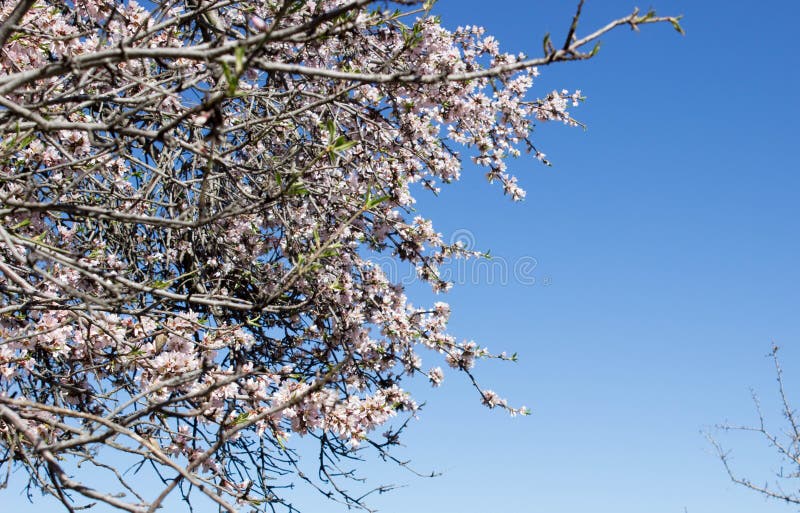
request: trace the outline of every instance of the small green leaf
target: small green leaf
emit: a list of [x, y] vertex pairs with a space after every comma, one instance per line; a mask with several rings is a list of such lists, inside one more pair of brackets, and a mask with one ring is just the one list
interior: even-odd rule
[[239, 425], [244, 423], [247, 422], [249, 415], [247, 412], [242, 412], [244, 413], [241, 413], [234, 419], [233, 424], [235, 425]]
[[238, 87], [238, 82], [239, 78], [237, 74], [232, 72], [226, 63], [223, 62], [222, 65], [225, 78], [228, 85], [228, 95], [231, 96], [235, 95]]
[[223, 62], [222, 65], [223, 73], [225, 77], [226, 81], [230, 82], [233, 76], [233, 74], [230, 69], [227, 63]]
[[322, 257], [328, 257], [337, 256], [342, 245], [340, 244], [335, 244], [323, 251], [320, 255]]
[[333, 121], [334, 120], [328, 119], [325, 123], [325, 127], [328, 132], [329, 136], [329, 140], [332, 141], [336, 138], [336, 127]]
[[374, 198], [368, 197], [365, 203], [365, 210], [369, 210], [383, 202], [391, 198], [391, 196], [386, 195], [380, 197]]
[[304, 183], [300, 179], [291, 184], [287, 190], [285, 194], [292, 195], [305, 195], [309, 193], [309, 190], [306, 188]]
[[235, 50], [236, 68], [236, 73], [241, 74], [244, 70], [244, 66], [245, 48], [242, 46], [237, 46]]
[[20, 222], [12, 227], [12, 230], [17, 230], [31, 224], [31, 219], [28, 218]]
[[343, 152], [349, 149], [358, 144], [358, 141], [348, 141], [344, 136], [340, 136], [335, 140], [333, 147], [333, 152]]

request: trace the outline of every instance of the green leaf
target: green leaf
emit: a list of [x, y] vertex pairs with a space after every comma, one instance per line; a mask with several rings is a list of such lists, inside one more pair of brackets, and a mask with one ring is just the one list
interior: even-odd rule
[[333, 152], [342, 152], [347, 150], [358, 144], [358, 141], [349, 141], [343, 136], [339, 136], [334, 143], [333, 148]]
[[309, 193], [309, 190], [305, 186], [305, 185], [301, 180], [297, 180], [290, 185], [287, 190], [285, 194], [292, 195], [305, 195]]
[[671, 18], [670, 21], [674, 29], [682, 35], [686, 34], [679, 22], [679, 18]]
[[322, 257], [330, 257], [335, 256], [339, 254], [339, 249], [343, 246], [340, 244], [336, 244], [332, 245], [323, 251], [320, 255]]
[[235, 95], [238, 87], [238, 75], [232, 72], [227, 64], [223, 62], [222, 65], [225, 78], [228, 85], [228, 95], [231, 96]]
[[226, 81], [230, 82], [233, 76], [233, 74], [230, 69], [227, 63], [223, 62], [222, 65], [223, 73], [225, 77]]
[[386, 196], [382, 196], [375, 198], [367, 197], [364, 208], [365, 210], [369, 210], [392, 197], [388, 195], [384, 195]]
[[329, 140], [332, 141], [336, 138], [336, 127], [334, 122], [330, 119], [328, 119], [325, 123], [324, 127], [328, 132], [329, 136]]
[[35, 139], [36, 139], [36, 135], [30, 134], [29, 135], [25, 137], [17, 143], [18, 145], [18, 149], [23, 149], [27, 148], [30, 143]]
[[236, 67], [236, 71], [237, 75], [242, 73], [244, 70], [244, 66], [245, 48], [242, 46], [237, 46], [235, 50]]
[[31, 219], [29, 218], [22, 221], [15, 225], [10, 229], [14, 230], [17, 230], [31, 224]]

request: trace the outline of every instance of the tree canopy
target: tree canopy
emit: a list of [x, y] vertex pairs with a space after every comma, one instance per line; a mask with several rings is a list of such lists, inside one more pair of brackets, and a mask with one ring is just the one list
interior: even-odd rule
[[[635, 11], [581, 37], [578, 27], [583, 1], [567, 24], [563, 44], [545, 36], [541, 57], [507, 53], [478, 25], [447, 30], [426, 1], [324, 0], [117, 2], [109, 0], [23, 0], [0, 2], [0, 404], [0, 471], [25, 470], [31, 487], [57, 497], [69, 511], [95, 502], [135, 513], [156, 511], [170, 494], [203, 494], [226, 511], [287, 506], [275, 476], [303, 480], [351, 506], [363, 503], [336, 483], [347, 476], [353, 452], [367, 446], [386, 458], [417, 403], [400, 385], [417, 374], [439, 385], [446, 365], [472, 380], [484, 405], [525, 413], [478, 384], [470, 372], [476, 360], [495, 356], [473, 341], [460, 341], [446, 331], [449, 305], [415, 306], [374, 262], [376, 255], [391, 255], [413, 267], [421, 280], [440, 292], [449, 288], [437, 269], [448, 258], [479, 256], [468, 248], [446, 243], [430, 221], [414, 214], [414, 194], [457, 180], [464, 161], [471, 159], [515, 201], [525, 196], [507, 167], [508, 159], [528, 152], [547, 163], [530, 136], [535, 122], [575, 123], [567, 109], [581, 100], [580, 92], [554, 91], [534, 97], [529, 93], [542, 66], [593, 57], [600, 37], [616, 27], [668, 22], [680, 31], [679, 19]], [[319, 445], [319, 476], [300, 473], [291, 440], [299, 436], [315, 438]], [[120, 465], [122, 460], [157, 476], [164, 486], [150, 497]], [[78, 464], [118, 480], [116, 489], [97, 489], [76, 477]], [[424, 367], [425, 352], [435, 361]]]

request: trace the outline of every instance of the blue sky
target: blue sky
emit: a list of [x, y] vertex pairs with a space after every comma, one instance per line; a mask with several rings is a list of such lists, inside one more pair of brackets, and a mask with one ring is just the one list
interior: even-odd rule
[[[498, 188], [486, 185], [479, 170], [466, 169], [461, 183], [444, 189], [439, 201], [420, 200], [419, 211], [434, 218], [443, 234], [470, 229], [477, 246], [511, 262], [528, 255], [536, 258], [535, 285], [476, 283], [455, 288], [447, 297], [453, 308], [452, 332], [521, 356], [519, 364], [487, 364], [477, 372], [483, 384], [533, 409], [532, 417], [512, 419], [482, 409], [464, 381], [451, 375], [441, 390], [423, 393], [429, 404], [406, 439], [417, 468], [444, 470], [444, 476], [427, 481], [393, 473], [394, 481], [410, 485], [375, 502], [385, 512], [404, 513], [418, 510], [469, 513], [499, 510], [532, 513], [707, 513], [784, 512], [797, 509], [763, 499], [730, 483], [703, 431], [720, 422], [753, 423], [756, 419], [749, 388], [760, 394], [768, 420], [779, 430], [781, 417], [775, 403], [775, 381], [767, 354], [773, 341], [780, 346], [791, 394], [800, 382], [800, 302], [799, 177], [796, 160], [799, 73], [792, 63], [800, 49], [793, 33], [800, 6], [793, 2], [654, 1], [662, 14], [684, 13], [685, 38], [668, 27], [644, 27], [639, 34], [623, 28], [607, 37], [595, 61], [544, 68], [536, 89], [541, 95], [554, 88], [582, 89], [588, 101], [573, 113], [589, 126], [587, 131], [548, 124], [537, 131], [537, 144], [555, 164], [551, 169], [520, 160], [516, 172], [529, 195], [522, 205], [506, 201]], [[510, 50], [538, 52], [545, 31], [560, 41], [576, 2], [441, 0], [437, 7], [447, 25], [482, 24]], [[769, 448], [752, 437], [718, 436], [732, 452], [732, 464], [760, 484], [779, 466]], [[582, 25], [585, 31], [631, 11], [633, 1], [588, 1]]]
[[[685, 38], [668, 27], [644, 27], [639, 34], [623, 28], [608, 36], [594, 61], [545, 67], [534, 91], [543, 95], [555, 88], [582, 89], [588, 100], [573, 113], [589, 130], [544, 125], [534, 138], [555, 165], [551, 169], [521, 158], [514, 168], [529, 197], [519, 205], [507, 200], [499, 187], [486, 184], [480, 171], [468, 166], [458, 184], [446, 187], [437, 201], [423, 195], [418, 206], [445, 235], [468, 229], [478, 247], [510, 262], [534, 257], [534, 284], [480, 282], [458, 286], [444, 298], [454, 308], [450, 331], [498, 350], [520, 353], [517, 364], [487, 363], [476, 370], [482, 384], [533, 410], [531, 417], [508, 419], [503, 413], [485, 410], [464, 379], [450, 372], [441, 390], [417, 387], [427, 406], [406, 434], [406, 454], [420, 471], [443, 471], [440, 477], [426, 480], [385, 464], [364, 467], [372, 483], [393, 482], [405, 487], [375, 498], [373, 504], [385, 513], [505, 511], [519, 513], [780, 513], [797, 509], [763, 499], [730, 483], [702, 431], [719, 422], [750, 423], [756, 421], [749, 388], [761, 395], [768, 420], [780, 428], [771, 363], [765, 356], [773, 342], [779, 344], [791, 394], [800, 385], [800, 237], [800, 181], [796, 161], [799, 78], [795, 24], [800, 17], [800, 4], [786, 0], [766, 2], [652, 0], [662, 14], [684, 13]], [[561, 41], [576, 1], [440, 0], [437, 7], [446, 25], [482, 24], [509, 50], [539, 53], [544, 32]], [[749, 438], [721, 434], [719, 439], [733, 451], [732, 464], [759, 483], [777, 466], [769, 448]], [[630, 12], [634, 0], [588, 0], [582, 24], [583, 31]], [[302, 493], [308, 511], [337, 511], [336, 506]], [[40, 510], [19, 502], [14, 492], [4, 492], [16, 512]], [[428, 293], [411, 287], [420, 304], [432, 299]]]

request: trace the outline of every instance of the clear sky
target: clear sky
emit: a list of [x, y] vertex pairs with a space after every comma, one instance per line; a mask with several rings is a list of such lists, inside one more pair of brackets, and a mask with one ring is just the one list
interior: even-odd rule
[[[496, 511], [550, 513], [727, 513], [784, 512], [798, 509], [761, 498], [731, 484], [702, 431], [719, 422], [751, 423], [757, 420], [750, 397], [751, 386], [762, 398], [768, 418], [779, 428], [782, 416], [774, 407], [775, 382], [767, 355], [771, 342], [779, 343], [790, 389], [800, 406], [800, 258], [800, 182], [797, 159], [800, 76], [796, 32], [800, 3], [787, 1], [656, 1], [652, 4], [663, 14], [684, 13], [685, 38], [666, 27], [644, 27], [639, 34], [624, 29], [608, 36], [596, 60], [542, 69], [539, 93], [555, 88], [581, 89], [589, 99], [574, 114], [589, 130], [542, 125], [537, 143], [555, 165], [551, 169], [520, 161], [518, 175], [529, 196], [522, 205], [509, 203], [475, 173], [464, 172], [464, 182], [443, 192], [440, 202], [422, 201], [419, 209], [437, 219], [440, 231], [470, 230], [478, 246], [510, 261], [531, 255], [537, 260], [535, 285], [478, 283], [457, 288], [448, 297], [454, 311], [452, 329], [456, 333], [520, 355], [517, 365], [494, 364], [478, 371], [483, 383], [534, 409], [531, 418], [511, 419], [481, 410], [467, 394], [467, 385], [452, 376], [441, 394], [428, 393], [429, 405], [407, 440], [419, 466], [441, 468], [446, 474], [428, 482], [417, 480], [381, 503], [383, 512], [405, 513], [417, 510], [469, 513]], [[560, 41], [575, 2], [441, 0], [438, 10], [449, 25], [481, 23], [509, 49], [538, 52], [545, 31]], [[777, 465], [768, 446], [724, 434], [719, 439], [732, 451], [732, 464], [760, 484]], [[588, 0], [582, 26], [586, 31], [627, 12], [636, 4], [629, 0]]]
[[[419, 386], [419, 398], [428, 404], [406, 433], [407, 455], [419, 471], [443, 471], [439, 478], [423, 479], [386, 464], [365, 467], [373, 483], [390, 482], [406, 486], [372, 500], [382, 512], [513, 513], [780, 513], [798, 509], [761, 498], [730, 483], [703, 431], [719, 422], [751, 423], [757, 420], [750, 397], [750, 387], [762, 397], [766, 415], [779, 429], [781, 417], [775, 406], [775, 381], [767, 354], [773, 342], [780, 345], [789, 389], [800, 406], [800, 214], [796, 123], [800, 117], [797, 24], [800, 6], [796, 1], [651, 0], [661, 14], [684, 14], [685, 38], [666, 26], [611, 33], [594, 61], [545, 68], [534, 91], [543, 94], [555, 88], [582, 89], [588, 100], [573, 113], [589, 130], [547, 125], [538, 128], [535, 139], [554, 164], [551, 169], [521, 158], [515, 170], [529, 197], [514, 205], [476, 169], [467, 166], [460, 183], [445, 188], [437, 201], [423, 196], [418, 207], [446, 235], [468, 229], [477, 246], [510, 263], [534, 258], [533, 283], [483, 279], [458, 286], [444, 298], [453, 307], [451, 333], [521, 357], [517, 364], [489, 362], [476, 369], [482, 384], [534, 412], [530, 417], [510, 419], [500, 412], [486, 410], [463, 378], [450, 372], [439, 390]], [[446, 25], [483, 24], [508, 50], [538, 54], [545, 31], [561, 41], [576, 2], [527, 0], [440, 0], [437, 9]], [[769, 448], [747, 438], [720, 434], [720, 440], [733, 451], [732, 464], [760, 483], [778, 466]], [[583, 31], [629, 12], [636, 0], [587, 0]], [[315, 497], [303, 495], [309, 512], [346, 511]], [[41, 511], [19, 500], [15, 491], [4, 491], [11, 512]], [[411, 286], [419, 304], [433, 297]]]

